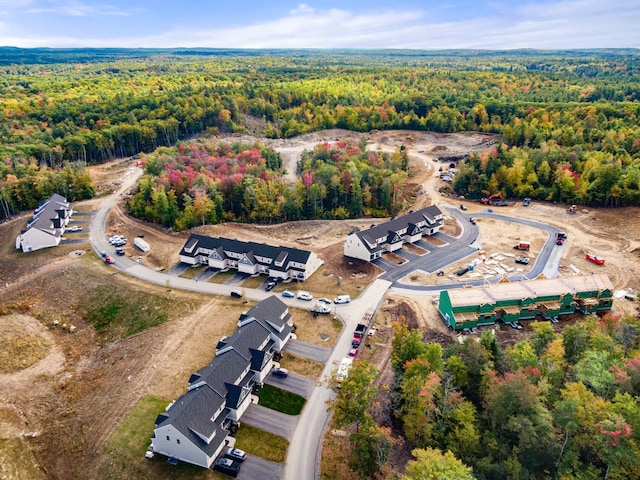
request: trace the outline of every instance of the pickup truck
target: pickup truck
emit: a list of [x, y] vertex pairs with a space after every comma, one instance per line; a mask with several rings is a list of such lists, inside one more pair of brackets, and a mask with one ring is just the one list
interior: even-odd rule
[[519, 264], [529, 265], [529, 258], [526, 256], [518, 256], [515, 258], [515, 262]]

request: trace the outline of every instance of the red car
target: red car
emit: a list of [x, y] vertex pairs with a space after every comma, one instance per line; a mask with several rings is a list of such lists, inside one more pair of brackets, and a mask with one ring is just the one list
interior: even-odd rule
[[358, 348], [356, 347], [354, 348], [352, 348], [349, 352], [348, 357], [353, 358], [355, 358], [357, 356], [358, 352]]
[[585, 256], [586, 259], [598, 265], [604, 265], [605, 261], [604, 259], [595, 255], [587, 253]]
[[104, 261], [108, 264], [115, 264], [115, 260], [111, 257], [110, 256], [106, 256], [104, 259]]

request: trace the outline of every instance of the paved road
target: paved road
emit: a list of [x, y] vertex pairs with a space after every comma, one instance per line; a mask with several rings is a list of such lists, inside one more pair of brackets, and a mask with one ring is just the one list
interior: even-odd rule
[[[328, 359], [321, 378], [329, 376], [351, 348], [352, 333], [366, 311], [377, 308], [389, 288], [415, 294], [431, 294], [442, 289], [463, 287], [464, 283], [431, 287], [402, 284], [398, 281], [415, 269], [433, 272], [475, 253], [481, 246], [477, 244], [478, 228], [469, 223], [470, 214], [464, 214], [455, 207], [446, 208], [463, 226], [462, 234], [457, 238], [440, 235], [448, 244], [437, 247], [424, 245], [431, 252], [399, 266], [383, 262], [388, 271], [370, 285], [358, 298], [349, 304], [336, 306], [335, 314], [344, 321], [345, 327]], [[290, 439], [290, 445], [283, 474], [275, 477], [270, 477], [271, 473], [250, 475], [252, 466], [243, 471], [242, 478], [283, 478], [287, 480], [312, 479], [319, 478], [319, 468], [322, 440], [330, 416], [326, 409], [326, 401], [334, 397], [334, 393], [322, 384], [313, 389], [297, 423], [298, 417], [290, 417], [257, 405], [251, 405], [241, 420]], [[140, 279], [159, 285], [210, 294], [229, 295], [234, 286], [199, 282], [151, 270], [125, 257], [115, 257], [115, 268]], [[542, 272], [550, 278], [556, 275], [562, 247], [555, 247], [555, 228], [541, 223], [487, 212], [472, 215], [478, 217], [483, 216], [537, 227], [549, 233], [549, 239], [545, 244], [531, 271], [525, 275], [513, 275], [511, 279], [532, 278]], [[107, 215], [122, 195], [132, 187], [142, 173], [142, 169], [131, 169], [117, 192], [103, 200], [91, 223], [89, 239], [96, 252], [114, 250], [105, 237]], [[260, 289], [244, 289], [246, 299], [258, 301], [273, 294]], [[279, 297], [289, 306], [309, 310], [313, 303], [299, 300]], [[484, 282], [468, 282], [469, 286]]]
[[246, 423], [255, 427], [274, 434], [289, 440], [291, 440], [299, 417], [285, 414], [262, 406], [258, 404], [251, 404], [244, 413], [241, 419], [241, 423]]
[[258, 479], [263, 480], [280, 480], [283, 478], [284, 470], [284, 465], [280, 463], [271, 462], [256, 456], [248, 455], [246, 459], [243, 463], [237, 478], [241, 480], [254, 480]]
[[[318, 385], [308, 400], [300, 416], [298, 425], [291, 440], [287, 456], [284, 479], [288, 480], [313, 479], [319, 478], [319, 465], [322, 448], [322, 441], [330, 415], [327, 411], [327, 400], [335, 398], [335, 394], [324, 385]], [[383, 280], [376, 280], [355, 300], [348, 304], [339, 305], [337, 309], [339, 316], [344, 320], [345, 326], [327, 363], [320, 378], [328, 378], [351, 348], [352, 332], [367, 311], [379, 305], [391, 283]]]
[[308, 358], [325, 364], [331, 354], [332, 350], [328, 347], [324, 347], [292, 339], [287, 344], [284, 350], [290, 353]]
[[419, 285], [403, 283], [399, 280], [417, 269], [427, 272], [435, 272], [459, 260], [477, 252], [481, 247], [477, 242], [479, 228], [468, 221], [471, 216], [478, 218], [482, 217], [530, 226], [547, 232], [548, 236], [530, 271], [524, 274], [520, 273], [509, 276], [510, 281], [516, 281], [532, 279], [543, 273], [550, 278], [557, 276], [558, 267], [563, 247], [555, 244], [556, 235], [560, 230], [556, 227], [532, 220], [505, 216], [497, 213], [485, 212], [470, 214], [463, 213], [456, 208], [447, 207], [448, 211], [458, 219], [462, 226], [463, 232], [458, 238], [434, 251], [437, 255], [431, 254], [420, 257], [412, 262], [389, 269], [380, 277], [393, 282], [393, 290], [417, 293], [422, 292], [428, 292], [432, 294], [450, 288], [460, 288], [464, 286], [476, 286], [499, 281], [499, 277], [489, 280], [478, 280], [441, 285]]
[[268, 375], [263, 382], [265, 383], [296, 394], [308, 399], [316, 386], [317, 381], [312, 379], [311, 379], [290, 373], [287, 377], [280, 377], [273, 375]]

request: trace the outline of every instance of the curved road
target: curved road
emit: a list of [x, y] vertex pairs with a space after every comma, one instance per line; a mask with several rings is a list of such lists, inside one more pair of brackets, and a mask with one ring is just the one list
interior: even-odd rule
[[[351, 348], [352, 332], [368, 310], [377, 309], [389, 288], [415, 294], [434, 294], [440, 290], [486, 283], [482, 281], [458, 283], [450, 285], [424, 286], [403, 284], [399, 280], [415, 269], [433, 272], [475, 253], [480, 247], [475, 245], [479, 232], [478, 228], [469, 222], [470, 214], [466, 214], [453, 207], [446, 208], [463, 226], [463, 233], [451, 242], [451, 237], [441, 236], [448, 239], [449, 243], [423, 256], [413, 257], [411, 261], [391, 269], [367, 287], [361, 295], [349, 304], [337, 305], [335, 315], [341, 319], [345, 326], [325, 365], [321, 379], [327, 379]], [[327, 400], [334, 398], [334, 393], [322, 382], [318, 382], [312, 391], [291, 435], [291, 440], [284, 469], [284, 479], [291, 480], [319, 478], [319, 466], [323, 436], [330, 417], [326, 404]], [[234, 286], [197, 281], [163, 273], [145, 267], [125, 257], [114, 256], [115, 267], [128, 274], [148, 282], [169, 287], [219, 295], [229, 295]], [[513, 280], [532, 278], [544, 271], [548, 277], [555, 276], [562, 247], [555, 247], [555, 235], [558, 229], [535, 221], [509, 217], [489, 212], [474, 213], [473, 217], [485, 217], [532, 226], [546, 231], [549, 235], [531, 271], [525, 275], [520, 274], [509, 277]], [[142, 173], [141, 168], [131, 168], [126, 175], [120, 188], [113, 194], [104, 198], [90, 225], [89, 239], [96, 253], [113, 250], [105, 235], [107, 216], [123, 194], [133, 187]], [[244, 288], [245, 298], [257, 301], [267, 298], [272, 293], [257, 289]], [[310, 309], [312, 303], [295, 299], [281, 298], [290, 307]]]
[[[518, 281], [532, 279], [543, 273], [550, 278], [556, 276], [561, 255], [562, 247], [555, 244], [556, 236], [560, 230], [553, 226], [532, 220], [507, 216], [486, 211], [472, 214], [466, 214], [453, 207], [446, 207], [449, 212], [462, 224], [463, 233], [452, 242], [414, 260], [407, 262], [384, 273], [380, 278], [391, 281], [394, 291], [431, 292], [438, 292], [442, 290], [467, 286], [477, 286], [486, 284], [488, 280], [479, 280], [440, 285], [423, 285], [407, 284], [399, 281], [414, 270], [419, 269], [429, 273], [437, 271], [477, 252], [482, 247], [476, 243], [479, 233], [479, 228], [469, 222], [470, 217], [478, 218], [482, 217], [534, 227], [546, 232], [548, 236], [530, 271], [525, 274], [515, 274], [508, 277], [512, 281]], [[501, 277], [496, 277], [488, 283], [496, 283]]]

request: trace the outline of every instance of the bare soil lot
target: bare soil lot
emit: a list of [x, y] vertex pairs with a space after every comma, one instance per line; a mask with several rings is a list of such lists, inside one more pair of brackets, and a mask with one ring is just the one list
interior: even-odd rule
[[[144, 284], [106, 267], [86, 244], [65, 245], [25, 255], [15, 250], [13, 240], [26, 221], [25, 215], [0, 227], [0, 305], [0, 320], [19, 318], [23, 329], [11, 327], [2, 339], [16, 345], [33, 345], [33, 351], [0, 378], [4, 389], [0, 401], [0, 453], [6, 464], [16, 466], [6, 478], [115, 478], [127, 474], [126, 470], [110, 470], [109, 439], [142, 397], [175, 398], [183, 392], [189, 375], [212, 359], [218, 338], [233, 331], [239, 314], [248, 306], [225, 298], [216, 298]], [[640, 209], [594, 210], [568, 215], [564, 206], [534, 202], [530, 207], [506, 206], [499, 213], [530, 218], [556, 225], [568, 233], [561, 263], [561, 273], [606, 271], [616, 288], [640, 289]], [[354, 226], [365, 228], [380, 219], [299, 222], [276, 226], [226, 224], [199, 228], [196, 232], [308, 248], [325, 260], [324, 266], [303, 286], [317, 297], [345, 293], [354, 297], [381, 273], [374, 265], [344, 258], [341, 243]], [[413, 209], [433, 204], [458, 206], [461, 200], [438, 193], [446, 184], [434, 176], [438, 169], [434, 155], [465, 153], [491, 145], [496, 139], [482, 134], [447, 135], [418, 132], [376, 132], [366, 135], [373, 149], [391, 150], [405, 144], [411, 158], [411, 180], [418, 193]], [[84, 315], [86, 293], [107, 286], [134, 306], [140, 291], [159, 299], [171, 300], [165, 322], [124, 339], [97, 333]], [[403, 317], [424, 331], [425, 338], [445, 342], [456, 341], [439, 318], [431, 296], [390, 295], [375, 320], [381, 334], [372, 338], [370, 355], [383, 370], [387, 363], [392, 320]], [[169, 233], [159, 227], [129, 218], [121, 204], [108, 219], [108, 233], [120, 233], [130, 238], [125, 253], [133, 258], [142, 257], [142, 265], [163, 270], [173, 266], [189, 232]], [[533, 243], [533, 256], [544, 240], [537, 233], [491, 221], [480, 220], [480, 238], [487, 260], [492, 253], [511, 252], [514, 241], [525, 238]], [[290, 173], [299, 154], [319, 142], [353, 137], [356, 141], [362, 135], [338, 130], [311, 134], [294, 139], [268, 141], [282, 151]], [[318, 321], [294, 311], [300, 338], [313, 342], [324, 333], [334, 339], [340, 327], [327, 316]], [[129, 160], [91, 168], [100, 191], [108, 193], [118, 188], [122, 174], [133, 165]], [[127, 473], [170, 479], [173, 471], [156, 465], [149, 471], [143, 460]], [[288, 367], [311, 377], [319, 367], [292, 359]], [[144, 235], [152, 250], [145, 255], [131, 246], [136, 235]], [[605, 266], [594, 265], [584, 258], [585, 251], [605, 257]], [[614, 301], [614, 311], [631, 311], [635, 305], [624, 299]], [[461, 225], [449, 220], [442, 232], [454, 236], [460, 233]], [[85, 212], [98, 208], [100, 197], [80, 206]], [[507, 343], [524, 332], [500, 331]], [[76, 332], [53, 326], [54, 320], [76, 326]], [[471, 213], [485, 207], [465, 200]], [[440, 279], [419, 277], [416, 281], [434, 283]], [[27, 378], [40, 364], [47, 367]], [[152, 308], [159, 300], [141, 308]]]

